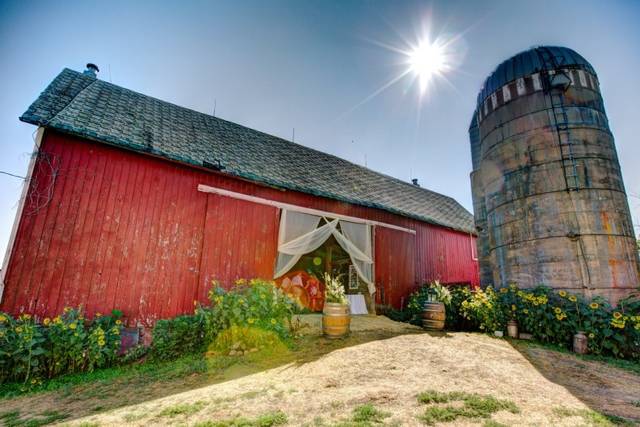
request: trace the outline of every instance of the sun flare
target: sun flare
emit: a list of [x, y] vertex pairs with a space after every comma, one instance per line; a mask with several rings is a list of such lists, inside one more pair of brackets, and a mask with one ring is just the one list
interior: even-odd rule
[[446, 69], [446, 53], [443, 47], [434, 42], [424, 41], [408, 53], [408, 62], [410, 71], [418, 78], [421, 91], [424, 91], [433, 77], [442, 74]]

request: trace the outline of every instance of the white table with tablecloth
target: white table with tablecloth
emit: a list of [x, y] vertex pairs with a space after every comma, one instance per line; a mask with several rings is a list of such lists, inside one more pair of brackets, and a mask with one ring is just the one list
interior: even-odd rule
[[352, 315], [369, 314], [367, 309], [365, 300], [363, 294], [347, 294], [346, 296], [350, 304], [350, 310]]

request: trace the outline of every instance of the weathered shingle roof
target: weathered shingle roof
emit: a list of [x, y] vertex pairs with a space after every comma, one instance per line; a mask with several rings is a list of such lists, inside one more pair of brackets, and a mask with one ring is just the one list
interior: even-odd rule
[[262, 183], [383, 210], [467, 232], [473, 232], [473, 216], [452, 198], [413, 185], [357, 165], [337, 157], [215, 117], [171, 104], [65, 68], [20, 118], [24, 122], [47, 127], [86, 138], [199, 166], [218, 167], [226, 173]]

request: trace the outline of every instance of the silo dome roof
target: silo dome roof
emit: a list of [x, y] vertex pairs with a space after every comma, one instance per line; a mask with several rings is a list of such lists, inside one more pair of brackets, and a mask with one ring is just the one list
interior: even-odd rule
[[486, 79], [478, 96], [478, 105], [492, 93], [504, 85], [518, 78], [538, 72], [547, 68], [553, 68], [543, 64], [543, 58], [550, 56], [554, 58], [558, 67], [579, 67], [584, 69], [592, 74], [596, 74], [590, 63], [583, 57], [573, 50], [565, 47], [551, 46], [538, 46], [517, 54], [501, 63], [490, 76]]

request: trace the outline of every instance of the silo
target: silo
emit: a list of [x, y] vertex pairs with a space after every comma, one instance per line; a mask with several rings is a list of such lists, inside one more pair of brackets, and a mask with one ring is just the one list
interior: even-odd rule
[[476, 110], [469, 130], [473, 162], [472, 185], [482, 282], [499, 286], [514, 283], [523, 288], [542, 284], [590, 296], [601, 295], [615, 302], [639, 285], [639, 264], [631, 218], [614, 143], [605, 112], [597, 76], [592, 66], [580, 55], [566, 47], [545, 47], [531, 48], [503, 62], [486, 80], [478, 96]]

